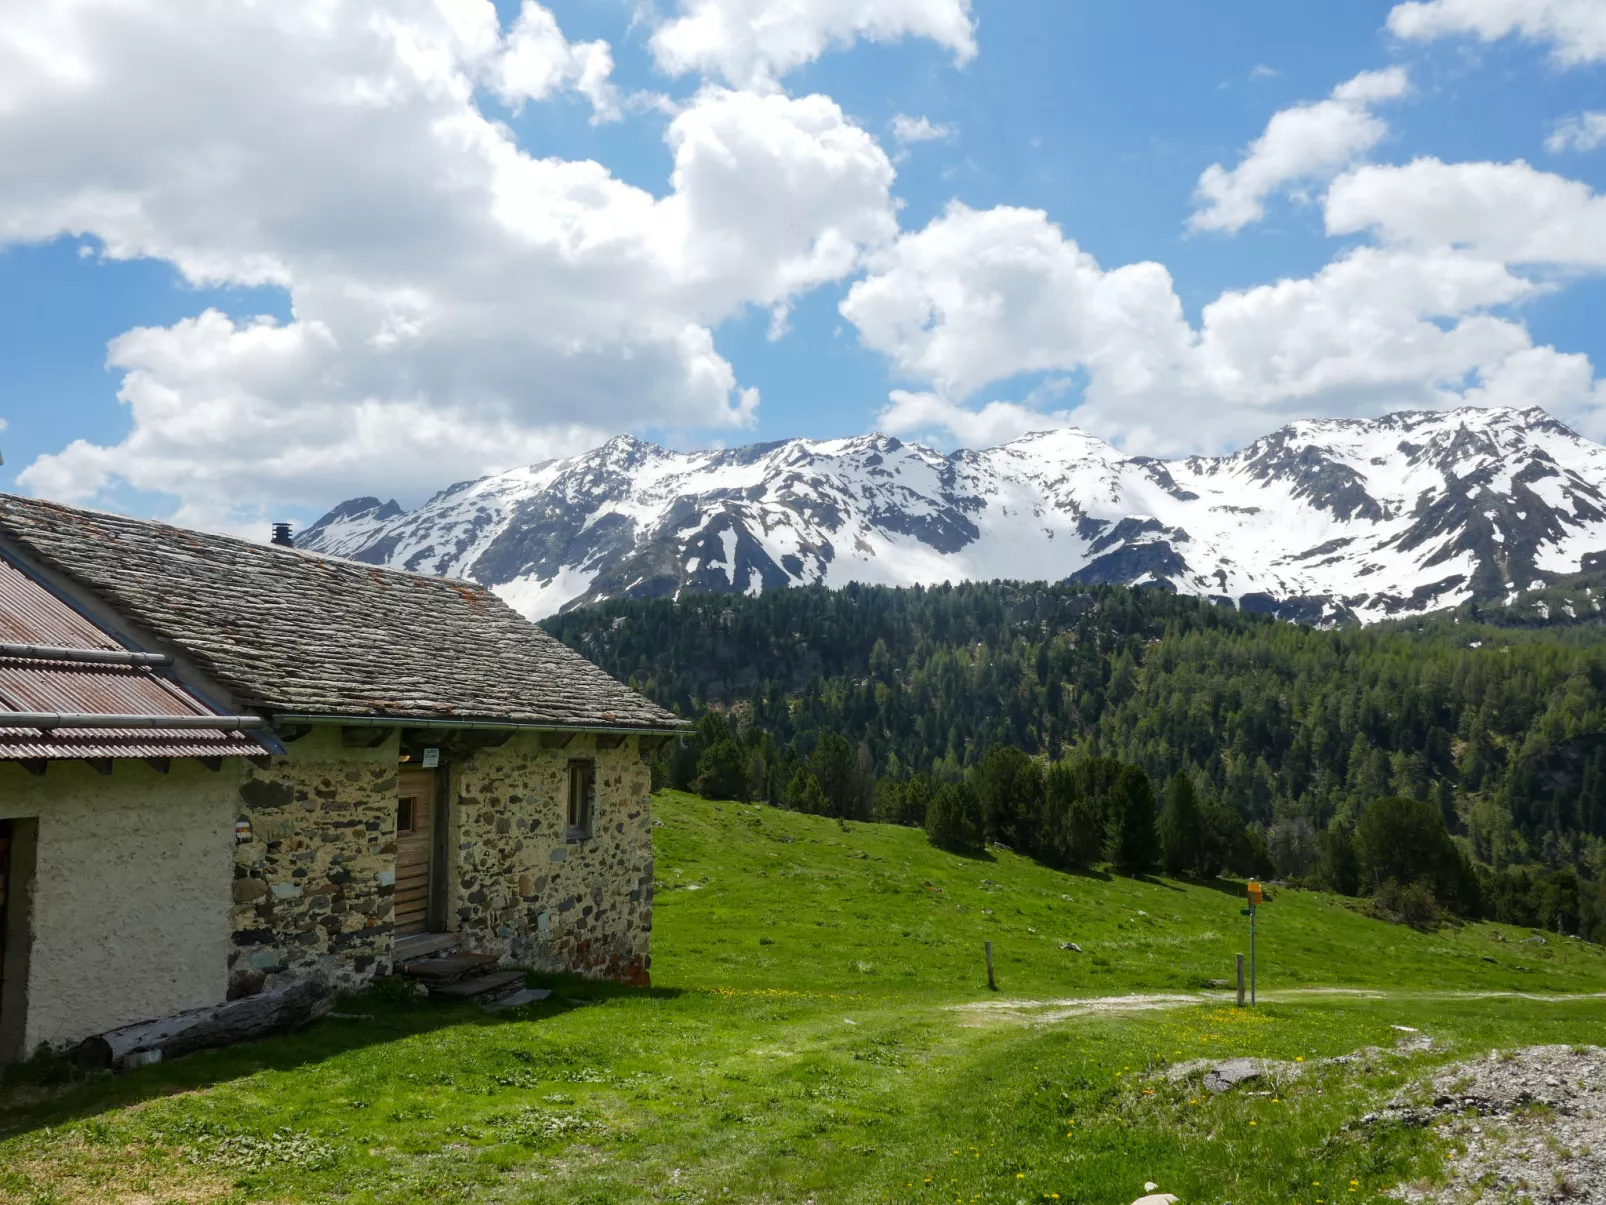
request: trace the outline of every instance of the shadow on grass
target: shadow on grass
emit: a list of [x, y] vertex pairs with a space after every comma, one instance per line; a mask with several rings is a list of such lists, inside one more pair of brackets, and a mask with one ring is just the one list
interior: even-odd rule
[[477, 1004], [408, 998], [388, 981], [367, 991], [339, 997], [334, 1013], [292, 1032], [195, 1054], [122, 1073], [83, 1070], [66, 1054], [45, 1054], [0, 1070], [0, 1139], [67, 1124], [164, 1097], [204, 1090], [265, 1071], [289, 1072], [371, 1047], [457, 1027], [493, 1029], [513, 1023], [541, 1022], [602, 1001], [633, 998], [672, 999], [684, 994], [680, 988], [639, 987], [572, 976], [527, 972], [527, 983], [552, 991], [546, 1000], [498, 1012], [486, 1012]]
[[1108, 871], [1095, 867], [1062, 869], [1048, 865], [1048, 869], [1056, 869], [1072, 877], [1092, 880], [1104, 883], [1113, 882], [1116, 876]]
[[1185, 876], [1179, 880], [1193, 886], [1213, 890], [1240, 900], [1246, 899], [1246, 886], [1244, 880], [1217, 878], [1208, 879], [1194, 876]]
[[[1088, 872], [1076, 871], [1071, 873], [1108, 881], [1116, 877], [1121, 877], [1150, 886], [1180, 893], [1185, 893], [1185, 885], [1211, 890], [1242, 899], [1245, 895], [1245, 883], [1240, 880], [1213, 878], [1209, 879], [1187, 874], [1164, 878], [1150, 872], [1141, 872], [1118, 876], [1103, 872]], [[1266, 900], [1272, 899], [1269, 893]]]
[[957, 849], [944, 846], [933, 845], [932, 848], [940, 853], [963, 859], [970, 862], [985, 863], [996, 863], [998, 859], [992, 850], [987, 848], [977, 849]]

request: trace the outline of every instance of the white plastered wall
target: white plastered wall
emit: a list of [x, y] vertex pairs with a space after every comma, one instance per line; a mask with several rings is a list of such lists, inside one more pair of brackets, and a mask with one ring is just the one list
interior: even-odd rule
[[52, 764], [43, 777], [35, 777], [15, 763], [0, 763], [0, 819], [37, 818], [37, 857], [31, 892], [31, 929], [24, 1052], [46, 1045], [63, 1046], [115, 1027], [221, 1002], [225, 998], [231, 937], [232, 850], [241, 770], [230, 759], [215, 773], [195, 762], [175, 760], [166, 775], [141, 761], [118, 761], [108, 776], [79, 761]]

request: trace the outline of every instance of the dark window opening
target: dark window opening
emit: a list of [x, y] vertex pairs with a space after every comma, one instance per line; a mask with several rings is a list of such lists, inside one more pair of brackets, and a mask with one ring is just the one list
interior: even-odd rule
[[403, 797], [398, 800], [397, 815], [397, 833], [410, 832], [414, 829], [415, 822], [414, 815], [414, 800], [410, 797]]
[[570, 761], [569, 767], [568, 832], [570, 837], [590, 837], [592, 829], [592, 815], [594, 807], [595, 766], [591, 761]]
[[8, 820], [0, 820], [0, 978], [3, 978], [3, 971], [7, 932], [7, 908], [10, 860], [10, 849], [12, 841], [12, 822]]
[[29, 913], [37, 846], [37, 821], [33, 819], [0, 820], [0, 1066], [21, 1057], [28, 1010], [28, 997], [31, 920]]

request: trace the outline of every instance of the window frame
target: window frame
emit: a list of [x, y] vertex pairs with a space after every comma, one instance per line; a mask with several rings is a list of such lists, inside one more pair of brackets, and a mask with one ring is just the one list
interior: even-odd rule
[[[596, 764], [594, 760], [577, 758], [568, 760], [568, 797], [566, 803], [566, 839], [572, 841], [589, 839], [593, 836], [596, 807]], [[581, 784], [578, 804], [576, 797], [577, 782]]]

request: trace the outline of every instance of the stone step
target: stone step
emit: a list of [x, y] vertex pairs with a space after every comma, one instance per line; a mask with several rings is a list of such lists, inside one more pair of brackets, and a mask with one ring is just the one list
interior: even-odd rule
[[401, 966], [401, 974], [432, 984], [442, 984], [454, 982], [465, 978], [487, 974], [497, 967], [499, 960], [495, 955], [459, 952], [437, 957], [431, 957], [409, 962]]
[[455, 933], [417, 933], [398, 937], [394, 941], [392, 959], [394, 965], [400, 967], [407, 963], [458, 949], [460, 935]]
[[525, 988], [510, 995], [486, 1003], [482, 1006], [485, 1012], [498, 1012], [545, 1000], [551, 996], [551, 990]]
[[521, 971], [505, 971], [492, 974], [481, 974], [451, 982], [430, 985], [430, 995], [434, 998], [456, 1000], [472, 999], [484, 1002], [512, 994], [521, 990], [525, 981], [525, 974]]

